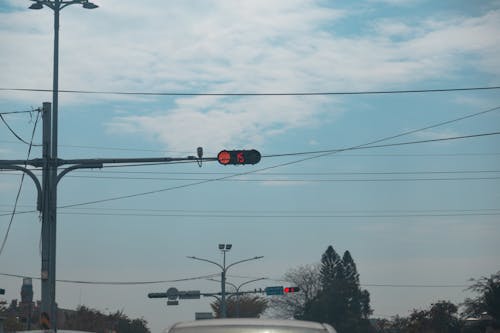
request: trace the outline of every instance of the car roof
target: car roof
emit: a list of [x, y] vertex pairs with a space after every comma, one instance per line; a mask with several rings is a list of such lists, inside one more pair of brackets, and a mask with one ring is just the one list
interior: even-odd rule
[[176, 328], [184, 328], [207, 327], [219, 327], [223, 326], [227, 327], [231, 326], [248, 327], [279, 327], [302, 328], [331, 331], [333, 332], [329, 326], [315, 322], [295, 320], [265, 319], [245, 318], [241, 318], [237, 319], [214, 319], [200, 320], [185, 322], [181, 322], [174, 325], [171, 329]]

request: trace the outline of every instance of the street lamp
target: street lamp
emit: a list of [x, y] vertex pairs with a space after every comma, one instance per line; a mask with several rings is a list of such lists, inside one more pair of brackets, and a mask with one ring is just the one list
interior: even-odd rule
[[221, 269], [221, 317], [225, 319], [227, 315], [226, 306], [225, 290], [226, 278], [226, 274], [229, 268], [238, 264], [249, 261], [263, 258], [263, 256], [258, 256], [246, 259], [241, 260], [230, 264], [230, 265], [226, 266], [226, 253], [232, 248], [232, 244], [219, 244], [219, 248], [223, 253], [223, 263], [222, 265], [214, 261], [193, 256], [189, 256], [186, 258], [207, 262], [213, 264], [217, 266]]
[[[252, 280], [246, 281], [238, 285], [238, 286], [232, 283], [226, 281], [226, 284], [228, 284], [232, 286], [235, 290], [235, 295], [236, 295], [237, 299], [236, 306], [236, 317], [239, 318], [240, 316], [240, 290], [242, 286], [258, 281], [265, 280], [267, 280], [267, 278], [263, 277], [259, 278], [253, 279]], [[210, 278], [206, 280], [217, 282], [221, 282], [218, 280]], [[233, 294], [228, 297], [228, 298], [234, 295], [234, 294]]]
[[52, 110], [52, 115], [44, 113], [44, 132], [46, 128], [48, 132], [44, 134], [44, 159], [48, 162], [43, 172], [43, 189], [42, 228], [41, 243], [42, 241], [41, 294], [42, 301], [41, 308], [41, 313], [49, 314], [50, 328], [57, 332], [57, 311], [55, 299], [56, 291], [56, 260], [57, 190], [58, 174], [57, 176], [58, 158], [58, 92], [59, 42], [59, 15], [61, 10], [66, 7], [75, 4], [80, 4], [87, 9], [93, 9], [99, 7], [88, 0], [30, 0], [33, 2], [28, 8], [36, 10], [42, 9], [45, 6], [53, 10], [54, 14], [54, 36], [53, 69]]

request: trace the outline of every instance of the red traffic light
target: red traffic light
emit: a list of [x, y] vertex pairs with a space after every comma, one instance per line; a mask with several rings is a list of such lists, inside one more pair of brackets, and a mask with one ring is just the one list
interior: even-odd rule
[[285, 287], [284, 289], [284, 293], [288, 293], [299, 292], [300, 290], [300, 288], [298, 287]]
[[250, 164], [254, 164], [258, 163], [261, 159], [261, 155], [259, 151], [254, 149], [250, 150], [223, 150], [218, 153], [217, 159], [220, 164], [226, 165], [230, 164], [237, 165]]

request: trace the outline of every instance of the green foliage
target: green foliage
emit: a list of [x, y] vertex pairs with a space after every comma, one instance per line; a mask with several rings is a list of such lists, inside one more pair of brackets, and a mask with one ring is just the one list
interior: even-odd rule
[[5, 332], [11, 332], [24, 330], [24, 325], [21, 323], [19, 321], [14, 314], [10, 313], [9, 314], [8, 308], [5, 301], [0, 301], [0, 316], [5, 318], [3, 323]]
[[316, 296], [311, 300], [305, 304], [303, 314], [300, 319], [310, 320], [328, 323], [333, 325], [339, 333], [348, 332], [368, 332], [372, 331], [368, 318], [372, 311], [370, 307], [370, 297], [368, 291], [360, 289], [359, 276], [355, 263], [350, 253], [347, 250], [341, 258], [338, 254], [330, 245], [322, 256], [321, 261], [320, 275], [321, 287]]
[[397, 316], [389, 320], [382, 320], [377, 323], [376, 327], [376, 332], [381, 333], [397, 332], [414, 333], [420, 333], [424, 332], [433, 333], [458, 333], [463, 332], [464, 323], [457, 316], [458, 308], [455, 304], [447, 301], [439, 301], [431, 305], [430, 309], [422, 310], [414, 309], [408, 317], [401, 317]]
[[493, 318], [493, 319], [498, 325], [500, 322], [500, 271], [488, 277], [483, 277], [477, 280], [473, 279], [474, 283], [468, 289], [478, 294], [477, 298], [467, 298], [464, 303], [465, 310], [463, 311], [463, 315], [467, 317], [472, 317], [479, 318], [485, 313]]
[[458, 309], [456, 305], [448, 301], [439, 301], [436, 303], [432, 304], [429, 310], [414, 310], [410, 315], [408, 319], [408, 324], [407, 331], [411, 333], [425, 332], [427, 331], [447, 333], [461, 333], [462, 323], [457, 315]]
[[[230, 297], [226, 299], [226, 310], [227, 318], [258, 318], [267, 308], [268, 304], [267, 300], [261, 297], [252, 295], [240, 295], [239, 297], [235, 296]], [[210, 304], [214, 312], [216, 317], [219, 318], [221, 313], [221, 304], [219, 299]]]
[[143, 319], [129, 319], [123, 312], [119, 311], [112, 313], [106, 315], [97, 310], [88, 308], [84, 306], [80, 306], [77, 310], [66, 315], [65, 322], [62, 329], [76, 330], [89, 331], [99, 333], [107, 333], [111, 332], [122, 333], [151, 333], [147, 327], [147, 322]]

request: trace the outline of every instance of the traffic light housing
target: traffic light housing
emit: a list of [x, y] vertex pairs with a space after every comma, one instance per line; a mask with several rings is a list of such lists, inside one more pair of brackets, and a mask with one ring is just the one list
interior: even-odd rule
[[298, 287], [285, 287], [284, 289], [284, 293], [290, 293], [299, 292], [300, 290], [300, 288]]
[[253, 149], [251, 150], [224, 150], [220, 151], [217, 157], [218, 162], [223, 165], [233, 164], [234, 165], [254, 164], [258, 163], [261, 159], [261, 155], [259, 151]]

